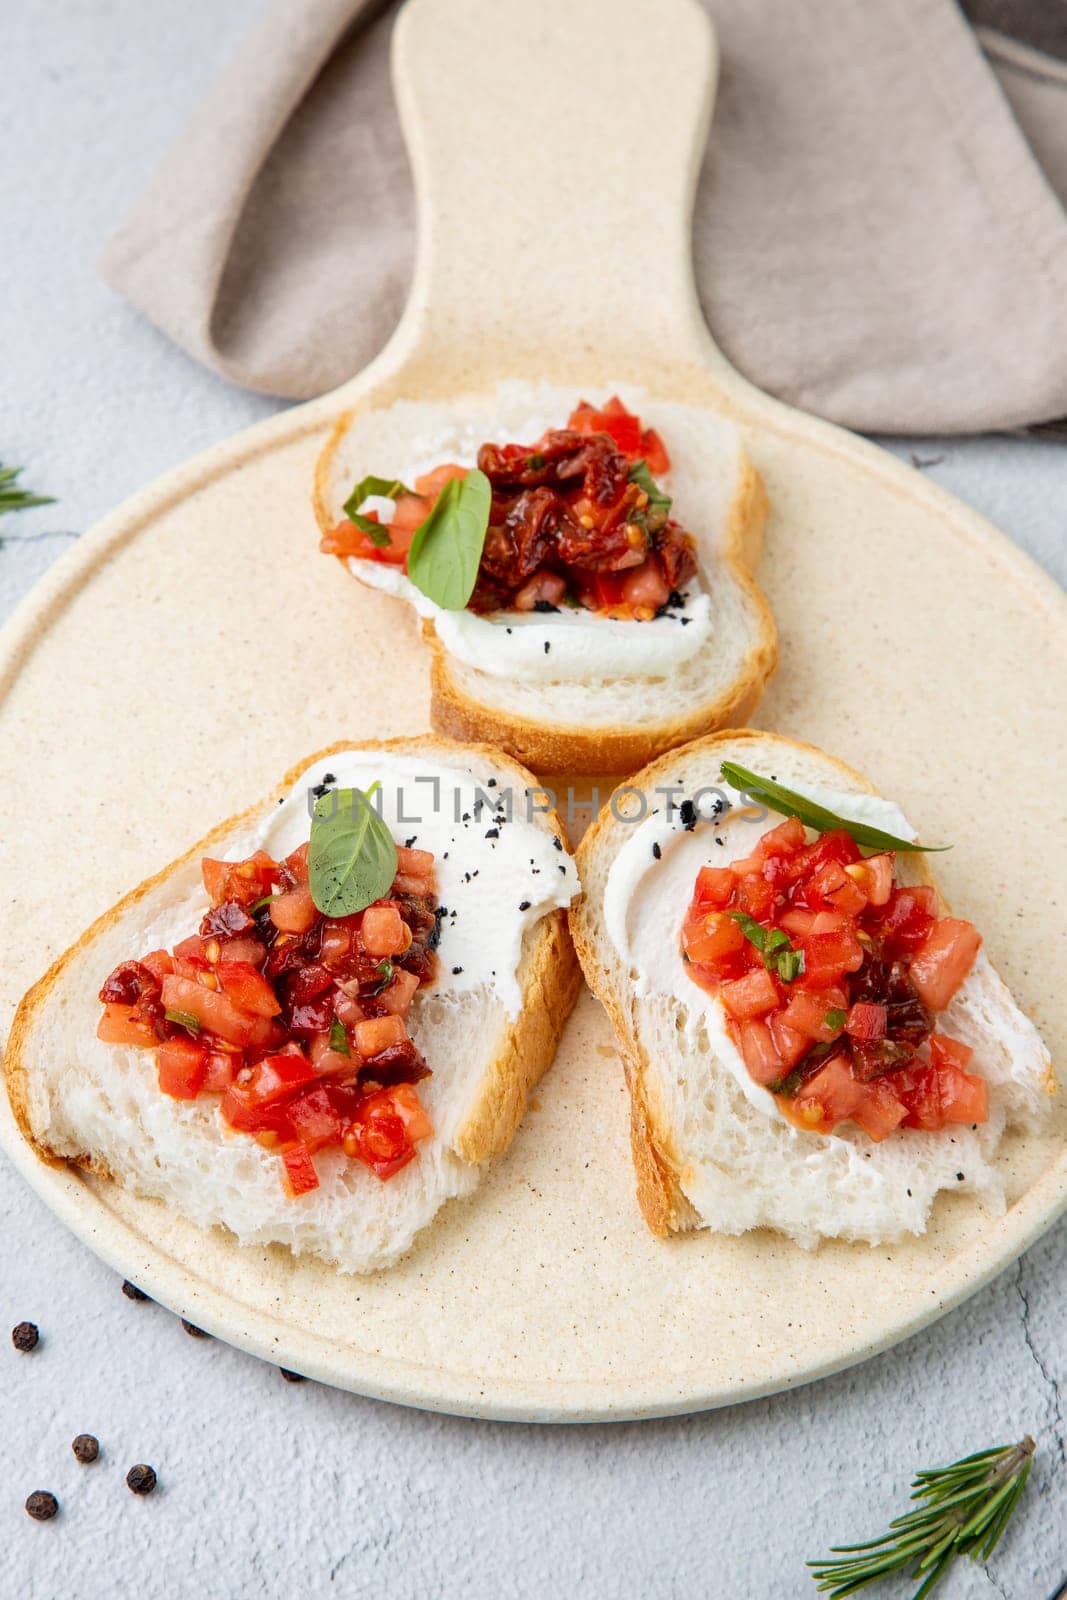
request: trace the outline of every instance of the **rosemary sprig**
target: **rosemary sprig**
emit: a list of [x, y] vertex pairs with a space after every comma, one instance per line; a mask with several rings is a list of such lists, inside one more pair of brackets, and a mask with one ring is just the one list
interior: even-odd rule
[[1036, 1442], [1028, 1435], [1018, 1444], [989, 1448], [944, 1467], [919, 1471], [913, 1481], [911, 1498], [925, 1503], [892, 1521], [886, 1534], [867, 1543], [833, 1548], [831, 1558], [808, 1563], [818, 1590], [838, 1600], [893, 1573], [907, 1573], [922, 1580], [912, 1600], [925, 1600], [958, 1555], [969, 1554], [974, 1561], [988, 1559], [1012, 1515], [1030, 1472]]
[[17, 480], [24, 469], [13, 467], [4, 468], [0, 463], [0, 515], [13, 511], [54, 503], [53, 497], [36, 495], [17, 486]]

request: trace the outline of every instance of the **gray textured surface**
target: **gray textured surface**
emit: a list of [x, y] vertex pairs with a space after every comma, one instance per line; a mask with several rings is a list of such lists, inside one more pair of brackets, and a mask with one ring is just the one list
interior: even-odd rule
[[[1031, 1429], [1042, 1446], [1029, 1503], [987, 1573], [956, 1569], [943, 1594], [1043, 1600], [1067, 1572], [1065, 1437], [1067, 1229], [1059, 1227], [987, 1291], [899, 1349], [822, 1385], [721, 1413], [653, 1424], [543, 1429], [432, 1417], [282, 1380], [276, 1371], [214, 1342], [192, 1340], [163, 1308], [126, 1301], [115, 1277], [69, 1236], [0, 1161], [0, 1331], [27, 1317], [41, 1324], [43, 1344], [29, 1357], [0, 1342], [0, 1411], [5, 1431], [0, 1510], [7, 1594], [15, 1600], [139, 1595], [237, 1600], [298, 1594], [417, 1596], [708, 1596], [715, 1600], [812, 1595], [802, 1562], [838, 1539], [871, 1535], [903, 1501], [912, 1469]], [[52, 6], [5, 7], [0, 143], [0, 459], [26, 463], [28, 481], [57, 495], [59, 504], [0, 523], [0, 613], [5, 615], [68, 542], [124, 495], [192, 452], [269, 412], [270, 402], [235, 392], [196, 368], [106, 293], [91, 271], [95, 250], [256, 8], [254, 0], [166, 0], [147, 9], [133, 0], [53, 0]], [[1062, 580], [1065, 576], [1067, 445], [1000, 439], [894, 445], [1000, 524]], [[35, 1525], [20, 1510], [27, 1492], [50, 1487], [63, 1503], [56, 1523]], [[154, 1463], [162, 1486], [152, 1499], [134, 1500], [121, 1480], [136, 1460]], [[74, 1462], [69, 1441], [81, 1430], [99, 1434], [104, 1456], [88, 1469]]]

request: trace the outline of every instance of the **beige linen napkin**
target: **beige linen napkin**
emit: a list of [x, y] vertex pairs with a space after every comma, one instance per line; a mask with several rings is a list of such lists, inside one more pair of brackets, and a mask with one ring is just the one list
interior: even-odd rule
[[[862, 429], [891, 432], [965, 432], [1030, 424], [1067, 415], [1067, 216], [1053, 183], [1067, 191], [1067, 69], [1050, 54], [1056, 40], [1026, 35], [1006, 14], [1031, 11], [1040, 0], [968, 0], [1009, 97], [953, 0], [705, 0], [720, 35], [722, 66], [716, 113], [693, 221], [696, 269], [703, 308], [720, 347], [756, 384], [802, 407]], [[385, 343], [402, 309], [414, 259], [411, 182], [388, 81], [388, 43], [394, 12], [387, 0], [274, 0], [104, 253], [104, 277], [194, 357], [241, 385], [285, 396], [312, 397], [357, 372]]]

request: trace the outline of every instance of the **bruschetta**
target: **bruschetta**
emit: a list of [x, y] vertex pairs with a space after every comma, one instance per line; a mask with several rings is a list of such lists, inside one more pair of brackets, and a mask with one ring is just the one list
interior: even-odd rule
[[1048, 1052], [992, 965], [973, 924], [946, 911], [913, 828], [898, 805], [879, 797], [857, 772], [813, 748], [770, 733], [731, 732], [694, 742], [638, 774], [601, 814], [577, 852], [583, 895], [571, 911], [572, 932], [587, 981], [610, 1013], [626, 1063], [639, 1204], [652, 1231], [664, 1235], [705, 1227], [730, 1235], [767, 1225], [808, 1246], [828, 1237], [880, 1243], [923, 1231], [938, 1191], [977, 1193], [992, 1206], [1004, 1206], [1003, 1174], [993, 1159], [1006, 1126], [1039, 1122], [1055, 1087]]
[[276, 793], [223, 825], [101, 917], [25, 996], [14, 1020], [5, 1060], [7, 1088], [20, 1129], [44, 1161], [73, 1161], [170, 1206], [197, 1225], [224, 1225], [243, 1243], [279, 1243], [359, 1273], [385, 1266], [404, 1252], [445, 1201], [472, 1192], [486, 1161], [508, 1147], [531, 1088], [548, 1066], [581, 982], [564, 912], [578, 885], [574, 864], [555, 814], [546, 813], [530, 774], [496, 752], [428, 737], [330, 748], [288, 772]]
[[341, 417], [319, 462], [314, 495], [323, 552], [338, 558], [361, 582], [408, 603], [420, 617], [431, 653], [432, 725], [452, 737], [489, 741], [540, 773], [629, 771], [683, 740], [745, 718], [754, 707], [776, 663], [776, 632], [769, 608], [752, 575], [760, 552], [767, 497], [734, 424], [712, 412], [629, 394], [633, 410], [615, 395], [593, 405], [565, 390], [514, 383], [450, 407], [410, 400]]

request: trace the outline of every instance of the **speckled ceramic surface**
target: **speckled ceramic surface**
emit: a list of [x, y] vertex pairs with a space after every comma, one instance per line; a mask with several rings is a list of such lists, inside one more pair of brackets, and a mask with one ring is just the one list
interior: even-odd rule
[[[756, 395], [711, 348], [691, 291], [686, 214], [714, 73], [706, 22], [690, 0], [630, 0], [625, 31], [608, 29], [613, 0], [546, 0], [525, 16], [526, 86], [516, 97], [499, 13], [519, 0], [413, 0], [398, 28], [396, 72], [420, 190], [422, 249], [409, 314], [387, 352], [341, 394], [280, 416], [183, 467], [122, 506], [50, 573], [6, 630], [0, 667], [4, 882], [21, 886], [0, 932], [0, 993], [5, 1021], [23, 988], [100, 910], [220, 819], [260, 796], [293, 760], [331, 739], [422, 731], [427, 713], [426, 659], [407, 614], [353, 584], [320, 556], [308, 495], [315, 457], [340, 406], [476, 389], [502, 375], [594, 386], [607, 378], [631, 379], [661, 397], [722, 406], [738, 421], [775, 504], [761, 578], [779, 617], [783, 662], [757, 720], [840, 753], [904, 803], [923, 833], [957, 842], [939, 868], [949, 898], [983, 927], [994, 959], [1060, 1060], [1067, 1024], [1048, 950], [1063, 947], [1063, 912], [1046, 891], [1061, 813], [1065, 614], [1060, 592], [983, 520], [878, 450]], [[889, 1250], [836, 1245], [808, 1254], [769, 1234], [659, 1242], [646, 1233], [634, 1203], [621, 1070], [606, 1021], [586, 995], [515, 1144], [470, 1202], [453, 1205], [391, 1273], [355, 1281], [279, 1250], [242, 1250], [112, 1186], [38, 1164], [0, 1111], [3, 1147], [56, 1212], [100, 1255], [195, 1323], [284, 1365], [362, 1392], [466, 1414], [553, 1419], [641, 1416], [713, 1406], [810, 1379], [872, 1353], [927, 1322], [999, 1271], [1065, 1207], [1064, 1113], [1041, 1139], [1013, 1137], [1003, 1152], [1013, 1204], [998, 1218], [961, 1196], [940, 1201], [927, 1236]], [[587, 148], [589, 104], [629, 106], [603, 171], [572, 155]], [[641, 113], [648, 60], [673, 87], [654, 119]]]

